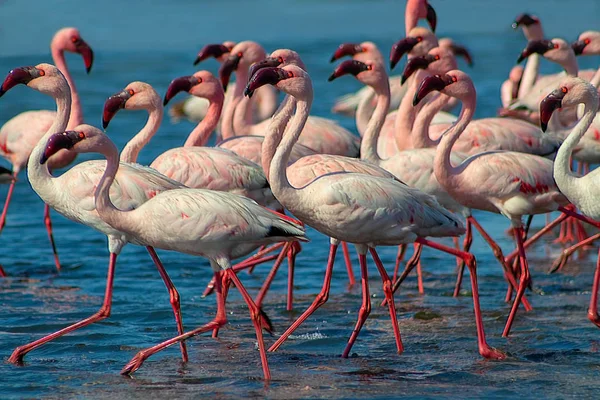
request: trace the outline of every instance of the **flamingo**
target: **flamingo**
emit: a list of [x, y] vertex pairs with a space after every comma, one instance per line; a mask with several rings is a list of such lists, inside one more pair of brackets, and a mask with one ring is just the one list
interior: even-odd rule
[[[522, 99], [533, 87], [538, 78], [540, 58], [538, 54], [535, 54], [528, 58], [528, 59], [524, 69], [522, 71], [522, 75], [520, 79], [520, 84], [517, 90], [517, 95], [512, 98], [515, 99]], [[518, 29], [520, 26], [527, 41], [537, 40], [541, 40], [545, 37], [539, 17], [525, 13], [524, 13], [517, 16], [512, 24], [512, 29]], [[509, 80], [514, 80], [510, 77], [509, 75]], [[504, 107], [508, 107], [503, 104]]]
[[[88, 161], [81, 163], [70, 169], [59, 177], [52, 177], [48, 167], [48, 160], [60, 151], [69, 148], [60, 137], [55, 136], [50, 140], [53, 133], [65, 130], [68, 124], [71, 99], [68, 83], [58, 68], [49, 64], [38, 64], [37, 66], [16, 68], [9, 72], [2, 85], [0, 91], [5, 92], [19, 84], [24, 84], [31, 88], [54, 98], [57, 106], [56, 118], [45, 134], [33, 149], [28, 164], [28, 178], [33, 188], [43, 201], [68, 219], [87, 225], [107, 235], [110, 254], [106, 290], [103, 304], [99, 311], [87, 318], [42, 338], [15, 349], [8, 362], [19, 364], [28, 352], [56, 338], [93, 323], [108, 318], [111, 311], [113, 278], [117, 257], [125, 243], [136, 240], [126, 233], [113, 228], [101, 220], [94, 206], [93, 199], [94, 190], [104, 170], [105, 163], [101, 161]], [[153, 196], [162, 191], [183, 187], [183, 185], [164, 176], [152, 169], [133, 164], [123, 164], [111, 194], [116, 203], [123, 209], [136, 208]], [[179, 295], [152, 247], [147, 248], [167, 287], [179, 332], [183, 332]], [[187, 360], [187, 353], [184, 342], [181, 347], [183, 361]]]
[[441, 185], [458, 201], [469, 208], [501, 214], [510, 219], [518, 249], [521, 272], [518, 289], [502, 336], [508, 336], [525, 289], [530, 283], [529, 270], [523, 244], [524, 231], [521, 216], [558, 211], [598, 226], [599, 224], [565, 207], [570, 204], [567, 199], [559, 190], [552, 175], [553, 162], [540, 156], [509, 151], [490, 151], [472, 156], [459, 165], [453, 166], [450, 162], [450, 153], [454, 144], [472, 119], [475, 110], [476, 94], [473, 82], [467, 74], [457, 69], [442, 75], [436, 75], [425, 78], [419, 87], [413, 103], [418, 104], [424, 96], [434, 91], [458, 98], [462, 103], [462, 109], [458, 120], [441, 138], [434, 161], [434, 172]]
[[[229, 57], [221, 66], [219, 74], [224, 87], [228, 84], [231, 74], [235, 71], [237, 75], [233, 97], [225, 112], [226, 115], [233, 115], [234, 110], [239, 117], [234, 122], [235, 135], [244, 134], [259, 135], [264, 136], [268, 122], [249, 126], [247, 117], [248, 99], [242, 101], [244, 88], [249, 76], [249, 69], [252, 63], [265, 59], [266, 54], [263, 48], [256, 42], [245, 41], [237, 44], [232, 50]], [[359, 152], [360, 143], [357, 137], [334, 121], [326, 118], [312, 116], [303, 133], [300, 143], [320, 154], [330, 154], [356, 157]]]
[[[247, 252], [247, 247], [284, 241], [308, 240], [301, 223], [263, 207], [247, 197], [213, 190], [184, 188], [162, 192], [134, 209], [122, 211], [122, 207], [114, 204], [109, 193], [121, 168], [126, 164], [119, 163], [117, 147], [98, 129], [88, 125], [81, 125], [72, 130], [52, 136], [55, 140], [46, 151], [54, 151], [59, 147], [70, 148], [80, 153], [100, 153], [106, 158], [105, 169], [95, 192], [95, 207], [102, 219], [114, 229], [124, 232], [141, 245], [155, 247], [208, 258], [215, 275], [219, 276], [223, 272], [226, 277], [232, 280], [248, 305], [258, 341], [264, 377], [268, 381], [271, 377], [266, 356], [258, 308], [232, 269], [230, 260]], [[227, 320], [220, 279], [216, 279], [217, 299], [219, 306], [215, 319], [207, 324], [138, 353], [122, 370], [121, 374], [130, 374], [136, 371], [149, 356], [175, 343], [224, 325]]]
[[[9, 207], [18, 174], [26, 165], [32, 150], [56, 118], [56, 113], [48, 110], [36, 110], [23, 112], [6, 122], [0, 129], [0, 156], [11, 162], [13, 179], [10, 180], [10, 184], [2, 213], [0, 217], [0, 234], [4, 228]], [[77, 90], [67, 67], [64, 55], [65, 51], [80, 54], [83, 58], [87, 74], [91, 70], [93, 62], [93, 51], [83, 39], [76, 28], [69, 27], [60, 29], [54, 36], [50, 45], [52, 57], [55, 63], [67, 80], [71, 93], [71, 108], [69, 122], [70, 126], [75, 126], [83, 122], [83, 114]], [[61, 267], [52, 231], [49, 206], [45, 204], [44, 209], [44, 221], [53, 252], [55, 265], [58, 271]], [[74, 160], [75, 154], [63, 150], [49, 161], [50, 170], [58, 169], [66, 166]], [[0, 97], [4, 92], [0, 90]]]
[[[557, 186], [566, 197], [580, 210], [582, 214], [596, 220], [600, 219], [600, 211], [597, 200], [599, 194], [600, 170], [595, 170], [584, 176], [578, 176], [571, 171], [570, 159], [577, 143], [583, 136], [590, 126], [597, 113], [599, 101], [596, 87], [581, 79], [573, 77], [568, 77], [559, 84], [558, 88], [551, 92], [540, 104], [540, 122], [542, 130], [546, 130], [551, 116], [555, 110], [564, 107], [575, 106], [584, 103], [584, 110], [583, 115], [561, 146], [555, 160], [553, 173]], [[600, 317], [598, 313], [598, 291], [600, 283], [600, 249], [594, 278], [592, 293], [588, 313], [588, 319], [600, 328]]]
[[509, 107], [512, 102], [518, 98], [518, 93], [522, 83], [524, 68], [519, 65], [515, 65], [511, 70], [509, 74], [509, 78], [505, 81], [503, 83], [500, 90], [501, 94], [501, 99], [502, 107], [505, 108]]
[[[397, 323], [390, 280], [375, 250], [375, 246], [417, 242], [437, 248], [463, 258], [470, 267], [477, 325], [479, 350], [484, 357], [503, 359], [504, 354], [490, 347], [486, 342], [478, 302], [475, 259], [470, 253], [461, 252], [427, 240], [425, 236], [454, 236], [464, 233], [464, 227], [460, 219], [439, 205], [434, 198], [394, 180], [357, 173], [340, 172], [321, 176], [301, 188], [292, 187], [288, 179], [286, 165], [292, 145], [298, 138], [308, 117], [313, 97], [311, 79], [305, 71], [293, 64], [282, 68], [273, 67], [260, 69], [252, 78], [244, 91], [248, 96], [253, 90], [269, 83], [296, 99], [296, 113], [282, 139], [275, 133], [282, 128], [275, 123], [270, 126], [267, 140], [274, 141], [262, 149], [266, 153], [276, 146], [276, 151], [271, 161], [269, 177], [274, 193], [283, 205], [306, 224], [331, 237], [357, 245], [361, 267], [363, 299], [357, 323], [342, 356], [347, 357], [370, 311], [370, 300], [366, 259], [366, 252], [370, 251], [382, 278], [398, 352], [402, 352], [403, 348]], [[296, 328], [325, 301], [337, 246], [332, 243], [323, 289], [309, 308], [271, 347], [270, 351], [277, 349]], [[263, 160], [269, 159], [268, 154], [263, 154]]]

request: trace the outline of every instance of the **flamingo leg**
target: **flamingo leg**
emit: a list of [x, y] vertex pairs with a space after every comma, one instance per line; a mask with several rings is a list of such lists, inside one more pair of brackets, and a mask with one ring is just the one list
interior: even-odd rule
[[342, 354], [342, 358], [348, 358], [351, 349], [357, 338], [359, 333], [370, 313], [371, 309], [371, 305], [368, 281], [368, 275], [366, 258], [366, 254], [363, 252], [359, 252], [359, 261], [361, 272], [362, 300], [362, 304], [358, 316], [357, 322], [348, 342]]
[[597, 326], [600, 327], [600, 317], [598, 314], [598, 291], [600, 284], [600, 248], [599, 250], [597, 262], [594, 278], [592, 291], [589, 308], [588, 309], [588, 319]]
[[356, 281], [353, 269], [350, 255], [348, 245], [346, 242], [341, 242], [342, 246], [343, 254], [346, 267], [349, 281], [349, 284], [352, 286], [356, 284]]
[[277, 272], [285, 257], [286, 257], [291, 246], [291, 242], [287, 242], [280, 253], [271, 270], [261, 288], [255, 300], [255, 303], [258, 308], [260, 308], [265, 297], [271, 284], [275, 277]]
[[[404, 270], [398, 279], [394, 283], [392, 289], [393, 295], [397, 291], [400, 286], [417, 264], [421, 254], [422, 248], [421, 244], [415, 242], [413, 245], [414, 246], [414, 250], [413, 254], [406, 264]], [[383, 307], [387, 302], [385, 299], [381, 304]]]
[[288, 291], [286, 307], [286, 311], [293, 311], [293, 294], [295, 262], [297, 254], [301, 251], [301, 247], [298, 241], [293, 242], [287, 256], [288, 258]]
[[5, 225], [6, 221], [6, 217], [11, 199], [14, 191], [14, 189], [16, 182], [16, 176], [15, 176], [10, 184], [7, 195], [2, 213], [0, 216], [0, 233], [1, 233]]
[[502, 352], [490, 346], [489, 345], [486, 340], [479, 300], [477, 275], [476, 274], [476, 259], [472, 254], [464, 251], [460, 251], [423, 238], [418, 238], [417, 242], [424, 245], [443, 251], [463, 259], [469, 269], [471, 279], [472, 293], [477, 331], [479, 352], [485, 359], [503, 359], [507, 356]]
[[398, 252], [396, 257], [396, 261], [394, 270], [393, 279], [394, 283], [397, 279], [399, 270], [399, 267], [402, 262], [403, 261], [407, 246], [406, 244], [402, 244], [398, 246]]
[[[184, 333], [182, 318], [180, 307], [180, 296], [176, 288], [159, 258], [155, 250], [152, 246], [145, 246], [157, 268], [166, 286], [169, 293], [170, 300], [176, 321], [178, 334], [180, 335]], [[183, 340], [180, 344], [183, 363], [188, 361], [188, 357], [186, 345]]]
[[333, 267], [338, 246], [339, 245], [331, 243], [330, 246], [330, 250], [327, 264], [325, 274], [323, 286], [320, 293], [317, 296], [311, 305], [278, 339], [268, 350], [270, 352], [276, 351], [299, 326], [312, 314], [328, 300], [332, 275]]
[[423, 295], [424, 293], [424, 287], [423, 283], [422, 270], [421, 257], [419, 257], [417, 264], [417, 285], [419, 293], [419, 294]]
[[[524, 242], [524, 248], [526, 249], [544, 235], [551, 230], [557, 225], [564, 221], [568, 216], [561, 213], [556, 219], [548, 224], [534, 235], [528, 239]], [[513, 261], [518, 255], [518, 249], [516, 249], [508, 255], [505, 259], [507, 264]]]
[[590, 218], [582, 215], [576, 212], [570, 207], [564, 207], [560, 206], [557, 210], [568, 215], [569, 216], [598, 228], [600, 228], [600, 222]]
[[112, 295], [115, 269], [117, 256], [115, 253], [111, 253], [110, 257], [105, 294], [103, 304], [99, 311], [87, 318], [53, 333], [42, 338], [22, 346], [17, 347], [13, 352], [8, 361], [14, 364], [22, 364], [24, 356], [31, 351], [41, 346], [46, 343], [73, 331], [104, 319], [110, 316], [112, 300]]
[[217, 302], [217, 313], [214, 319], [210, 322], [200, 327], [186, 333], [182, 334], [137, 353], [125, 366], [121, 371], [121, 374], [130, 375], [139, 369], [147, 358], [156, 353], [176, 343], [181, 342], [196, 335], [215, 329], [217, 327], [223, 326], [227, 321], [225, 310], [225, 301], [222, 292], [222, 281], [220, 273], [215, 272], [215, 287]]
[[55, 264], [57, 271], [60, 271], [61, 267], [54, 238], [50, 214], [50, 208], [48, 204], [44, 204], [44, 221], [49, 239], [50, 241], [53, 253], [54, 259]]
[[549, 273], [553, 273], [562, 269], [568, 261], [569, 257], [576, 251], [581, 248], [589, 245], [600, 238], [600, 233], [594, 235], [589, 237], [582, 241], [564, 250], [558, 258], [554, 262], [552, 266], [549, 271]]
[[7, 275], [2, 265], [0, 265], [0, 277], [7, 277]]
[[[460, 293], [464, 272], [465, 263], [461, 258], [458, 267], [457, 274], [457, 278], [453, 295], [453, 297], [458, 297]], [[469, 253], [472, 242], [472, 225], [469, 219], [467, 217], [466, 226], [466, 230], [465, 237], [463, 243], [463, 250]]]
[[397, 347], [398, 354], [401, 354], [404, 350], [401, 338], [393, 296], [392, 287], [392, 283], [376, 251], [374, 248], [369, 248], [372, 257], [376, 265], [382, 280], [384, 294], [386, 298], [390, 314], [391, 321], [394, 335]]
[[519, 286], [514, 300], [513, 305], [503, 332], [503, 338], [508, 336], [525, 290], [529, 283], [530, 277], [528, 265], [523, 244], [523, 227], [515, 227], [515, 237], [519, 251], [519, 256], [521, 268], [521, 275], [519, 278]]

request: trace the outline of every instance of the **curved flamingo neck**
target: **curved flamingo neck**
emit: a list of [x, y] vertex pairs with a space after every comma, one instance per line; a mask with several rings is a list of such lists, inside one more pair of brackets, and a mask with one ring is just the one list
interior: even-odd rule
[[409, 142], [410, 134], [413, 126], [416, 114], [419, 108], [412, 105], [413, 99], [418, 87], [419, 82], [424, 78], [425, 72], [420, 70], [410, 77], [408, 83], [410, 86], [402, 99], [399, 106], [394, 124], [394, 137], [398, 151], [412, 148]]
[[210, 99], [210, 103], [206, 114], [202, 121], [195, 127], [188, 137], [183, 147], [200, 146], [205, 146], [211, 134], [215, 129], [219, 121], [219, 120], [223, 106], [223, 97], [219, 99]]
[[83, 113], [79, 95], [78, 94], [76, 87], [66, 63], [64, 55], [64, 50], [53, 44], [51, 47], [51, 54], [56, 67], [62, 72], [70, 88], [71, 97], [70, 116], [66, 129], [71, 129], [83, 123]]
[[285, 98], [279, 108], [274, 115], [270, 123], [262, 145], [261, 155], [262, 167], [268, 181], [269, 177], [271, 163], [278, 146], [282, 140], [285, 129], [293, 113], [295, 103], [295, 99], [291, 96], [287, 95]]
[[131, 163], [136, 163], [140, 151], [151, 139], [155, 134], [159, 128], [163, 118], [163, 108], [160, 106], [155, 106], [148, 109], [149, 115], [148, 119], [145, 125], [126, 145], [123, 149], [120, 156], [120, 161]]
[[470, 92], [468, 97], [462, 100], [462, 110], [456, 122], [443, 133], [439, 144], [438, 144], [434, 160], [434, 172], [436, 177], [441, 184], [445, 186], [451, 186], [458, 175], [460, 170], [460, 166], [454, 167], [450, 161], [451, 151], [454, 144], [470, 122], [474, 116], [476, 101], [476, 93]]
[[554, 160], [554, 178], [559, 188], [569, 199], [581, 196], [581, 190], [576, 188], [579, 178], [574, 175], [571, 170], [571, 158], [573, 150], [592, 123], [598, 109], [598, 101], [586, 101], [584, 104], [584, 114], [561, 145]]
[[222, 140], [226, 140], [235, 136], [235, 133], [233, 127], [234, 116], [235, 110], [238, 104], [242, 99], [242, 97], [231, 96], [225, 106], [225, 109], [223, 113], [223, 119], [221, 122], [221, 130]]
[[252, 122], [248, 123], [248, 115], [251, 115], [252, 112], [251, 107], [251, 99], [247, 97], [242, 97], [244, 98], [239, 99], [235, 108], [233, 111], [233, 131], [235, 136], [246, 135], [250, 133], [251, 123]]
[[528, 58], [524, 69], [519, 89], [517, 98], [520, 99], [522, 98], [530, 91], [538, 77], [540, 60], [540, 54], [531, 54]]
[[573, 55], [574, 56], [568, 58], [565, 64], [563, 67], [567, 75], [577, 77], [579, 72], [579, 70], [577, 62], [575, 56]]
[[600, 84], [600, 66], [590, 81], [590, 84], [594, 86], [597, 90], [599, 88]]
[[364, 135], [373, 112], [373, 109], [371, 105], [375, 95], [376, 95], [375, 91], [369, 89], [368, 95], [363, 97], [359, 103], [356, 113], [356, 123], [359, 134], [362, 138]]
[[413, 148], [425, 148], [436, 147], [441, 139], [432, 140], [429, 134], [429, 128], [434, 117], [440, 111], [448, 104], [451, 98], [444, 94], [441, 93], [430, 101], [426, 103], [418, 113], [415, 119], [411, 133], [411, 141]]
[[377, 103], [375, 109], [366, 129], [361, 144], [360, 150], [361, 158], [374, 163], [378, 164], [383, 161], [377, 153], [377, 142], [388, 112], [390, 101], [390, 90], [389, 81], [386, 76], [383, 81], [379, 83], [379, 87], [373, 87], [377, 96]]
[[302, 100], [296, 99], [296, 112], [289, 125], [273, 157], [269, 170], [270, 185], [273, 193], [282, 203], [290, 203], [298, 199], [295, 193], [296, 189], [289, 182], [287, 176], [287, 166], [292, 149], [294, 145], [297, 141], [303, 129], [308, 118], [312, 99], [310, 95], [308, 100]]

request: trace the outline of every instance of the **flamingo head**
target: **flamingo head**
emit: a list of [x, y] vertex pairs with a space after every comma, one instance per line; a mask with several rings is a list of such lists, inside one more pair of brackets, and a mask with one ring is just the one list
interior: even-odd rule
[[546, 131], [548, 123], [554, 111], [563, 107], [571, 107], [576, 106], [581, 103], [585, 103], [591, 110], [598, 110], [598, 93], [594, 86], [582, 79], [575, 77], [566, 77], [560, 84], [558, 88], [554, 90], [545, 97], [540, 104], [540, 124], [542, 131]]
[[465, 73], [459, 70], [452, 70], [445, 74], [432, 75], [427, 77], [421, 82], [413, 99], [413, 106], [416, 106], [425, 96], [434, 91], [438, 91], [449, 96], [454, 97], [464, 102], [466, 98], [476, 92], [471, 78]]
[[67, 51], [80, 54], [83, 58], [87, 73], [90, 72], [93, 64], [94, 56], [93, 52], [90, 46], [82, 39], [78, 29], [70, 27], [59, 29], [52, 41], [52, 46], [60, 49], [63, 51]]
[[260, 61], [266, 58], [266, 54], [263, 48], [258, 43], [251, 41], [242, 41], [232, 48], [228, 58], [224, 61], [219, 70], [219, 76], [224, 90], [227, 88], [231, 75], [235, 71], [242, 69], [243, 71], [247, 71], [253, 63]]
[[512, 24], [512, 28], [514, 29], [518, 29], [520, 27], [525, 26], [529, 26], [540, 23], [539, 19], [535, 16], [525, 13], [524, 13], [517, 16]]
[[286, 49], [279, 49], [272, 52], [270, 56], [261, 61], [256, 62], [251, 65], [248, 76], [251, 78], [257, 71], [263, 68], [268, 67], [277, 67], [294, 64], [305, 70], [306, 68], [298, 53], [292, 50]]
[[570, 65], [576, 65], [575, 54], [571, 46], [564, 40], [559, 38], [555, 38], [551, 40], [537, 40], [529, 41], [527, 46], [522, 52], [517, 61], [519, 63], [526, 58], [535, 53], [542, 55], [546, 59], [553, 61], [566, 68]]
[[395, 43], [392, 47], [390, 54], [390, 65], [392, 70], [400, 60], [406, 53], [410, 53], [412, 56], [425, 55], [433, 48], [438, 46], [438, 42], [437, 39], [433, 33], [427, 29], [422, 27], [414, 27], [408, 36]]
[[433, 32], [435, 32], [437, 24], [437, 17], [436, 13], [434, 9], [427, 0], [408, 0], [406, 6], [405, 14], [413, 14], [415, 18], [414, 22], [416, 25], [417, 19], [424, 18], [426, 19]]
[[596, 55], [600, 54], [600, 32], [596, 31], [586, 31], [579, 36], [578, 40], [572, 43], [571, 46], [574, 51], [575, 55]]
[[445, 48], [437, 47], [430, 51], [427, 55], [412, 57], [407, 63], [404, 69], [401, 80], [402, 84], [419, 69], [426, 69], [435, 74], [441, 74], [457, 68], [455, 57], [451, 51]]
[[50, 64], [43, 63], [35, 66], [20, 67], [12, 70], [8, 73], [4, 81], [0, 87], [0, 97], [9, 90], [19, 84], [24, 84], [43, 93], [54, 97], [65, 96], [69, 93], [69, 86], [59, 69]]
[[351, 43], [341, 43], [335, 51], [330, 60], [331, 63], [337, 60], [346, 56], [352, 57], [358, 54], [366, 51], [361, 44]]
[[467, 48], [463, 46], [458, 44], [449, 38], [443, 38], [438, 40], [439, 47], [448, 49], [457, 57], [463, 57], [469, 67], [473, 67], [474, 63], [473, 59], [471, 54]]
[[109, 123], [114, 116], [120, 109], [141, 110], [154, 110], [161, 107], [161, 98], [151, 85], [144, 82], [135, 81], [129, 84], [121, 91], [109, 97], [105, 102], [103, 112], [102, 125], [105, 130]]
[[528, 41], [533, 40], [540, 40], [544, 38], [544, 34], [539, 18], [533, 15], [527, 14], [519, 14], [512, 24], [512, 28], [515, 29], [522, 28], [524, 36]]
[[163, 103], [165, 105], [176, 95], [180, 92], [187, 92], [192, 95], [208, 99], [211, 102], [217, 102], [222, 104], [224, 100], [224, 92], [222, 88], [221, 83], [210, 71], [201, 70], [190, 76], [185, 76], [174, 79], [169, 86], [165, 95]]
[[301, 68], [295, 65], [289, 65], [282, 67], [268, 67], [261, 69], [255, 73], [249, 81], [244, 92], [246, 96], [251, 97], [255, 90], [267, 84], [272, 85], [299, 100], [308, 102], [312, 100], [312, 83], [307, 73]]
[[355, 76], [357, 80], [364, 84], [372, 87], [378, 89], [387, 83], [389, 89], [388, 77], [384, 66], [380, 63], [373, 61], [368, 61], [364, 62], [356, 60], [345, 60], [337, 66], [333, 73], [329, 76], [328, 81], [332, 81], [344, 75], [351, 75]]
[[196, 65], [205, 60], [212, 57], [220, 61], [224, 61], [226, 56], [231, 50], [233, 46], [233, 42], [225, 42], [222, 44], [209, 44], [204, 46], [198, 53], [193, 65]]
[[58, 133], [51, 135], [47, 142], [43, 153], [40, 159], [40, 163], [43, 164], [53, 155], [62, 149], [71, 150], [77, 153], [84, 153], [97, 152], [105, 154], [109, 151], [117, 152], [115, 145], [101, 130], [93, 126], [85, 124], [80, 124], [72, 130]]

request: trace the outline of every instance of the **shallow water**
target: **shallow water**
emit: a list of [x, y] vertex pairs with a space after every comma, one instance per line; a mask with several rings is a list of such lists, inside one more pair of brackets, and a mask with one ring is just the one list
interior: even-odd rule
[[[562, 274], [547, 275], [546, 270], [561, 250], [549, 240], [529, 252], [534, 292], [528, 295], [535, 310], [518, 314], [510, 340], [500, 337], [509, 307], [503, 302], [505, 286], [501, 271], [490, 250], [478, 236], [473, 245], [478, 261], [481, 302], [489, 343], [509, 353], [505, 362], [484, 361], [477, 352], [470, 287], [467, 280], [461, 298], [452, 298], [455, 260], [426, 249], [423, 254], [426, 296], [418, 295], [415, 277], [410, 277], [395, 298], [405, 352], [397, 356], [386, 309], [377, 305], [382, 296], [378, 275], [371, 270], [373, 310], [348, 360], [339, 357], [354, 325], [361, 298], [359, 287], [349, 288], [341, 258], [336, 265], [330, 301], [314, 314], [278, 352], [268, 355], [274, 381], [264, 386], [254, 334], [242, 298], [233, 290], [228, 301], [229, 322], [217, 341], [203, 336], [187, 341], [191, 361], [183, 366], [176, 346], [148, 360], [132, 379], [119, 376], [119, 371], [137, 351], [173, 336], [176, 332], [167, 293], [143, 247], [127, 246], [118, 261], [111, 318], [59, 339], [29, 354], [22, 368], [0, 362], [0, 392], [3, 398], [125, 397], [129, 398], [188, 397], [268, 397], [272, 398], [427, 397], [496, 398], [519, 397], [592, 397], [598, 388], [600, 333], [585, 317], [596, 254], [593, 250], [572, 261]], [[374, 40], [386, 54], [392, 42], [403, 36], [403, 1], [313, 1], [234, 1], [209, 4], [191, 1], [167, 2], [107, 1], [84, 4], [70, 0], [32, 4], [8, 0], [0, 3], [0, 70], [3, 74], [13, 67], [50, 61], [47, 45], [56, 28], [76, 24], [97, 54], [92, 74], [85, 76], [79, 57], [67, 56], [83, 99], [87, 122], [99, 125], [103, 100], [135, 79], [150, 82], [161, 94], [174, 77], [192, 73], [195, 53], [206, 42], [254, 38], [270, 50], [285, 46], [297, 50], [304, 58], [315, 85], [314, 114], [328, 116], [334, 97], [360, 88], [353, 78], [325, 82], [334, 67], [326, 62], [341, 41]], [[1, 262], [11, 277], [0, 281], [0, 356], [5, 361], [14, 348], [90, 315], [101, 305], [105, 284], [107, 259], [106, 240], [102, 235], [53, 213], [55, 234], [64, 270], [56, 275], [42, 221], [42, 203], [21, 174], [2, 239]], [[465, 1], [432, 1], [437, 10], [440, 36], [451, 36], [471, 49], [477, 65], [469, 71], [478, 88], [478, 117], [493, 116], [499, 104], [499, 87], [526, 41], [509, 27], [515, 14], [532, 10], [542, 18], [547, 35], [574, 40], [580, 31], [596, 28], [600, 7], [594, 0], [579, 1], [576, 8], [563, 1], [529, 1], [527, 11], [515, 0], [494, 3]], [[310, 229], [311, 240], [298, 258], [294, 314], [285, 312], [286, 272], [280, 273], [264, 306], [279, 333], [310, 303], [320, 286], [327, 255], [326, 238]], [[181, 295], [185, 327], [192, 328], [212, 319], [215, 309], [213, 297], [200, 297], [211, 272], [207, 261], [169, 252], [159, 252]], [[0, 122], [30, 108], [53, 108], [51, 100], [21, 86], [0, 99]], [[180, 145], [193, 125], [183, 122], [174, 126], [168, 120], [139, 159], [147, 164], [167, 148]], [[120, 112], [107, 131], [121, 147], [143, 123], [146, 114]], [[504, 232], [509, 223], [501, 216], [475, 213], [507, 253], [513, 242]], [[270, 267], [258, 266], [253, 275], [241, 274], [241, 280], [255, 294]], [[381, 248], [380, 253], [385, 265], [393, 266], [395, 248]], [[583, 67], [598, 66], [598, 57], [579, 59]], [[534, 229], [542, 227], [544, 217], [535, 217]], [[340, 119], [345, 126], [354, 130], [353, 120]], [[210, 60], [204, 67], [216, 71], [216, 63]], [[555, 68], [544, 62], [545, 72]]]

